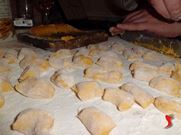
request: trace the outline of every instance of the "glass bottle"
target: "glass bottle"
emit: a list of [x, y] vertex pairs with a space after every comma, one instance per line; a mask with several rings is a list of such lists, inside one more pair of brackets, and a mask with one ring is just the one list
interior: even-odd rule
[[32, 0], [16, 0], [16, 7], [17, 11], [15, 12], [17, 12], [17, 16], [15, 18], [13, 22], [14, 24], [14, 26], [19, 27], [32, 27], [33, 25], [33, 11]]

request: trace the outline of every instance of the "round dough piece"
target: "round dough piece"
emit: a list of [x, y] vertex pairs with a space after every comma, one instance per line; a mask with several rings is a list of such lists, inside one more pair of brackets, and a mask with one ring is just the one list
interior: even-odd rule
[[52, 128], [54, 123], [54, 119], [49, 113], [39, 109], [27, 109], [23, 111], [17, 116], [17, 117], [15, 121], [12, 125], [12, 129], [22, 133], [25, 135], [49, 135], [50, 129]]

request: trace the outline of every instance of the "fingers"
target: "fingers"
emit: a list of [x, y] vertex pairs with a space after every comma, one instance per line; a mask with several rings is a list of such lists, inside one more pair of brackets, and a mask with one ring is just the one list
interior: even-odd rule
[[170, 18], [177, 21], [181, 19], [181, 0], [164, 0], [164, 2], [168, 11], [170, 15]]
[[[163, 0], [149, 0], [152, 5], [156, 10], [159, 14], [166, 18], [170, 19], [171, 15], [170, 17], [170, 13], [167, 8], [165, 4], [165, 1]], [[173, 0], [169, 0], [171, 1]]]
[[110, 32], [112, 36], [120, 34], [124, 32], [124, 30], [116, 27], [112, 27], [109, 29], [109, 33]]
[[148, 24], [146, 23], [132, 23], [130, 24], [119, 24], [116, 26], [120, 29], [127, 31], [146, 31], [148, 28]]

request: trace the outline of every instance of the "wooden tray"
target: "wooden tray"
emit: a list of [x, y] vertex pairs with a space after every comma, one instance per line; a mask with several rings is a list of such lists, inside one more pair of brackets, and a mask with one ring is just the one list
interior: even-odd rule
[[[100, 31], [83, 31], [85, 32], [71, 33], [59, 33], [52, 35], [48, 37], [40, 37], [34, 36], [28, 33], [22, 33], [17, 35], [17, 39], [21, 42], [29, 43], [32, 44], [37, 47], [48, 50], [52, 51], [56, 51], [60, 49], [72, 49], [81, 47], [86, 46], [90, 44], [101, 43], [99, 42], [107, 41], [108, 39], [108, 35], [106, 32]], [[60, 38], [64, 36], [71, 36], [74, 38], [67, 41], [62, 40], [62, 39]]]

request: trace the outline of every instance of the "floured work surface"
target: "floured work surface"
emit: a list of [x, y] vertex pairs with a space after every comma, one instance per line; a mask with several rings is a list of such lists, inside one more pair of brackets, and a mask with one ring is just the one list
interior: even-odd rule
[[[180, 86], [180, 64], [179, 66], [180, 59], [174, 59], [144, 48], [135, 46], [118, 38], [111, 38], [106, 42], [101, 43], [94, 45], [90, 45], [86, 48], [79, 48], [75, 50], [60, 50], [54, 53], [38, 49], [22, 48], [24, 49], [9, 49], [1, 48], [0, 63], [0, 72], [1, 76], [0, 80], [0, 135], [15, 135], [30, 134], [43, 135], [47, 134], [54, 135], [88, 135], [92, 134], [128, 135], [177, 135], [181, 134], [181, 121], [180, 117], [181, 113]], [[174, 115], [173, 126], [169, 128], [165, 128], [167, 124], [165, 117], [166, 113]], [[164, 88], [164, 81], [167, 81], [167, 88]], [[31, 80], [31, 84], [25, 83]], [[105, 125], [103, 121], [109, 121]], [[13, 90], [13, 85], [16, 88]], [[41, 119], [44, 117], [48, 119]]]

